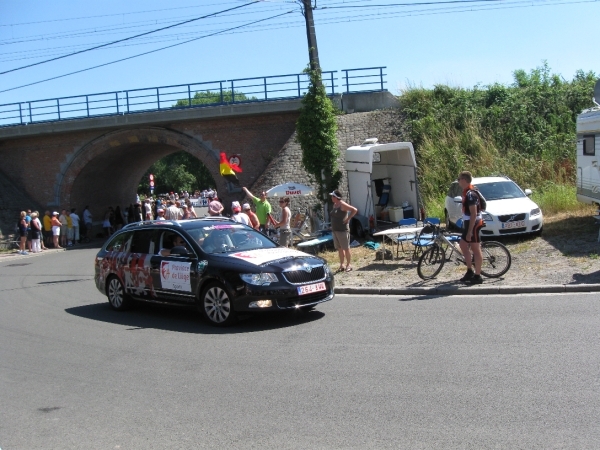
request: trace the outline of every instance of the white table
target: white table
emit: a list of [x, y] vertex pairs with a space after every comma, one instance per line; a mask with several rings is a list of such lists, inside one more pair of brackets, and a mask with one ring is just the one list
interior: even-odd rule
[[395, 228], [389, 229], [374, 233], [373, 236], [382, 236], [383, 260], [385, 265], [385, 242], [386, 238], [395, 243], [398, 236], [405, 234], [415, 234], [421, 231], [425, 227], [421, 226], [415, 227], [405, 227]]

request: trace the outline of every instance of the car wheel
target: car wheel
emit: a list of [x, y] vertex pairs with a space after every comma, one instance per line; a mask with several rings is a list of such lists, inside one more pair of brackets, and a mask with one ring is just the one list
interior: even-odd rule
[[111, 276], [108, 281], [106, 290], [109, 303], [112, 309], [118, 311], [122, 311], [128, 309], [131, 303], [130, 297], [126, 294], [122, 283], [117, 276]]
[[230, 296], [221, 284], [215, 282], [208, 285], [203, 291], [200, 298], [200, 308], [202, 313], [212, 326], [227, 326], [231, 325], [237, 321], [237, 316], [234, 310]]
[[354, 233], [359, 239], [365, 237], [365, 232], [363, 227], [360, 221], [355, 219], [353, 221], [354, 229]]
[[454, 227], [451, 223], [449, 217], [448, 211], [446, 209], [444, 212], [445, 224], [446, 230], [449, 231], [453, 229]]

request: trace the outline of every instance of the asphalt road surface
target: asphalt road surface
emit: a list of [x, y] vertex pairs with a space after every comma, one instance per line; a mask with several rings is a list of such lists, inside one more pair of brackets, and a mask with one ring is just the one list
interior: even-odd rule
[[432, 449], [503, 449], [600, 448], [600, 303], [596, 294], [442, 297], [365, 297], [339, 296], [308, 314], [289, 314], [248, 319], [232, 329], [214, 329], [190, 309], [143, 306], [124, 313], [113, 312], [93, 284], [93, 249], [78, 249], [65, 252], [0, 261], [0, 449], [190, 449], [194, 448], [287, 449]]

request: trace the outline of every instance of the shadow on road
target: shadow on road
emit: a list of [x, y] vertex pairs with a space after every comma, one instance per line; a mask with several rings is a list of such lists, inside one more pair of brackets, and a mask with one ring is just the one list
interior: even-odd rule
[[170, 306], [142, 304], [137, 304], [130, 310], [122, 312], [113, 311], [107, 303], [99, 303], [81, 306], [65, 309], [67, 313], [87, 319], [116, 324], [130, 327], [129, 331], [144, 329], [154, 329], [184, 333], [205, 334], [231, 334], [257, 332], [296, 326], [312, 322], [323, 318], [325, 314], [317, 310], [307, 312], [291, 311], [287, 312], [257, 314], [240, 318], [240, 322], [233, 326], [225, 328], [219, 328], [209, 325], [193, 307], [181, 306]]

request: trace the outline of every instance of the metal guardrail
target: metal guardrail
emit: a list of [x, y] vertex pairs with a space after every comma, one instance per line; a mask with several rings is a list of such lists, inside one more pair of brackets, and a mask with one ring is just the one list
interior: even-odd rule
[[[84, 118], [129, 114], [144, 112], [191, 108], [301, 98], [307, 91], [310, 77], [305, 73], [206, 82], [91, 94], [6, 104], [0, 105], [0, 127], [24, 125], [34, 123], [61, 121]], [[384, 66], [371, 68], [344, 69], [342, 78], [346, 93], [385, 91]], [[337, 71], [322, 72], [322, 79], [328, 93], [331, 97], [336, 94]]]

